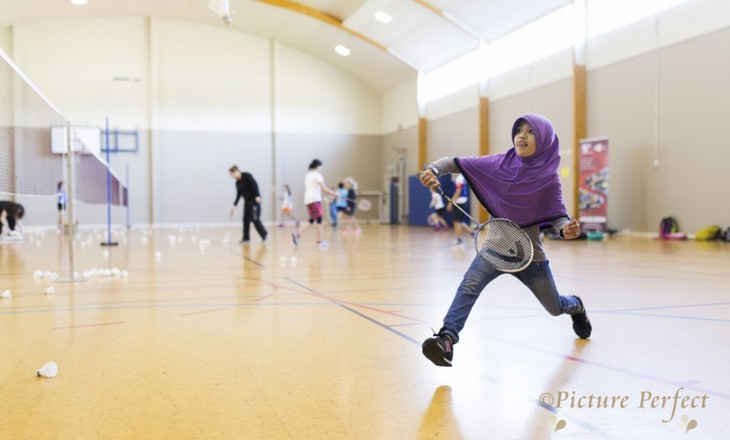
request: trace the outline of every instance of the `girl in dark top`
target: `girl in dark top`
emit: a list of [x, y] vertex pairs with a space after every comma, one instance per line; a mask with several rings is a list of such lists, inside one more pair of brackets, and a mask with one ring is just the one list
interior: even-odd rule
[[24, 207], [20, 204], [9, 201], [0, 201], [0, 237], [7, 237], [13, 235], [18, 236], [21, 230], [20, 220], [24, 217]]
[[344, 232], [344, 234], [359, 234], [363, 231], [359, 226], [355, 215], [356, 209], [357, 187], [357, 182], [351, 177], [346, 177], [344, 180], [344, 185], [347, 192], [347, 204], [343, 212], [344, 217], [344, 221], [348, 228]]

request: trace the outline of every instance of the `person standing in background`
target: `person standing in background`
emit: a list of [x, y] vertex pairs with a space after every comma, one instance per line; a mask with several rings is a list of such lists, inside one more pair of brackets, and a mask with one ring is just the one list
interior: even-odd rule
[[252, 222], [263, 242], [265, 242], [268, 234], [260, 219], [261, 209], [261, 198], [257, 182], [250, 173], [245, 172], [241, 172], [237, 165], [233, 165], [229, 169], [230, 176], [235, 179], [236, 195], [233, 205], [230, 210], [230, 218], [234, 213], [239, 199], [244, 198], [243, 221], [243, 236], [239, 244], [246, 244], [250, 243], [250, 237], [249, 233]]
[[456, 189], [452, 197], [452, 199], [459, 208], [454, 209], [452, 202], [447, 206], [447, 210], [453, 214], [453, 222], [456, 239], [453, 243], [454, 246], [461, 246], [463, 243], [463, 229], [466, 228], [471, 234], [471, 228], [470, 228], [462, 223], [466, 219], [461, 210], [466, 210], [468, 199], [468, 189], [466, 181], [464, 177], [460, 172], [453, 175], [453, 179]]
[[431, 201], [429, 205], [434, 211], [429, 215], [428, 219], [428, 223], [434, 227], [434, 231], [444, 230], [448, 230], [449, 228], [448, 224], [443, 217], [445, 210], [445, 205], [442, 197], [439, 193], [432, 189], [430, 189], [431, 193]]
[[63, 187], [63, 181], [59, 181], [57, 185], [57, 194], [56, 192], [57, 200], [57, 207], [58, 213], [57, 224], [59, 232], [63, 232], [63, 220], [64, 214], [66, 210], [67, 200], [67, 195]]
[[328, 188], [320, 171], [322, 164], [320, 160], [314, 159], [310, 164], [304, 179], [305, 188], [304, 201], [308, 211], [309, 221], [302, 227], [297, 229], [292, 235], [294, 244], [298, 246], [301, 238], [301, 233], [316, 223], [317, 225], [317, 239], [316, 244], [319, 249], [327, 248], [328, 244], [323, 238], [323, 234], [322, 217], [323, 213], [322, 204], [322, 193], [323, 191], [332, 196], [337, 197], [338, 193]]
[[282, 195], [279, 197], [282, 202], [281, 208], [282, 214], [282, 218], [279, 227], [284, 227], [284, 222], [286, 218], [288, 218], [294, 221], [297, 226], [299, 221], [294, 217], [293, 212], [293, 200], [291, 190], [288, 184], [284, 184], [283, 189]]

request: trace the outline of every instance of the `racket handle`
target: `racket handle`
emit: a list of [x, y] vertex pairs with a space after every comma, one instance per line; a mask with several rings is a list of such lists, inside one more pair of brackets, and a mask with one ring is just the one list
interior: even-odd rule
[[[451, 201], [448, 196], [444, 193], [442, 188], [441, 187], [440, 182], [439, 184], [436, 188], [436, 189], [439, 193], [445, 197], [451, 202]], [[424, 173], [424, 171], [423, 170], [418, 170], [416, 174], [416, 176], [419, 180], [419, 182], [421, 177]]]

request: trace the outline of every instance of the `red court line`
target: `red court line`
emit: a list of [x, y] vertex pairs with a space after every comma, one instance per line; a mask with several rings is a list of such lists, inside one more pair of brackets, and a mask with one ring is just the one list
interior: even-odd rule
[[219, 308], [217, 309], [212, 309], [199, 311], [181, 314], [178, 315], [180, 316], [188, 316], [201, 314], [214, 312], [224, 310], [227, 308]]
[[92, 327], [107, 326], [114, 325], [125, 324], [125, 322], [111, 322], [109, 323], [102, 323], [92, 324], [82, 325], [63, 327], [54, 327], [51, 329], [55, 330], [68, 329], [83, 328]]

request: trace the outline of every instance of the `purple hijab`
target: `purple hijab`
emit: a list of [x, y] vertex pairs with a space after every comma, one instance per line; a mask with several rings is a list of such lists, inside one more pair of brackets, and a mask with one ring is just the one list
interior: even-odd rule
[[510, 219], [521, 226], [528, 226], [568, 216], [562, 198], [561, 182], [558, 173], [558, 167], [560, 162], [559, 149], [559, 141], [551, 122], [544, 117], [536, 114], [526, 114], [519, 117], [515, 122], [512, 129], [512, 143], [520, 124], [525, 121], [532, 127], [536, 140], [536, 152], [528, 158], [522, 158], [517, 155], [514, 146], [505, 153], [478, 157], [467, 157], [455, 158], [455, 162], [480, 202], [492, 216]]

